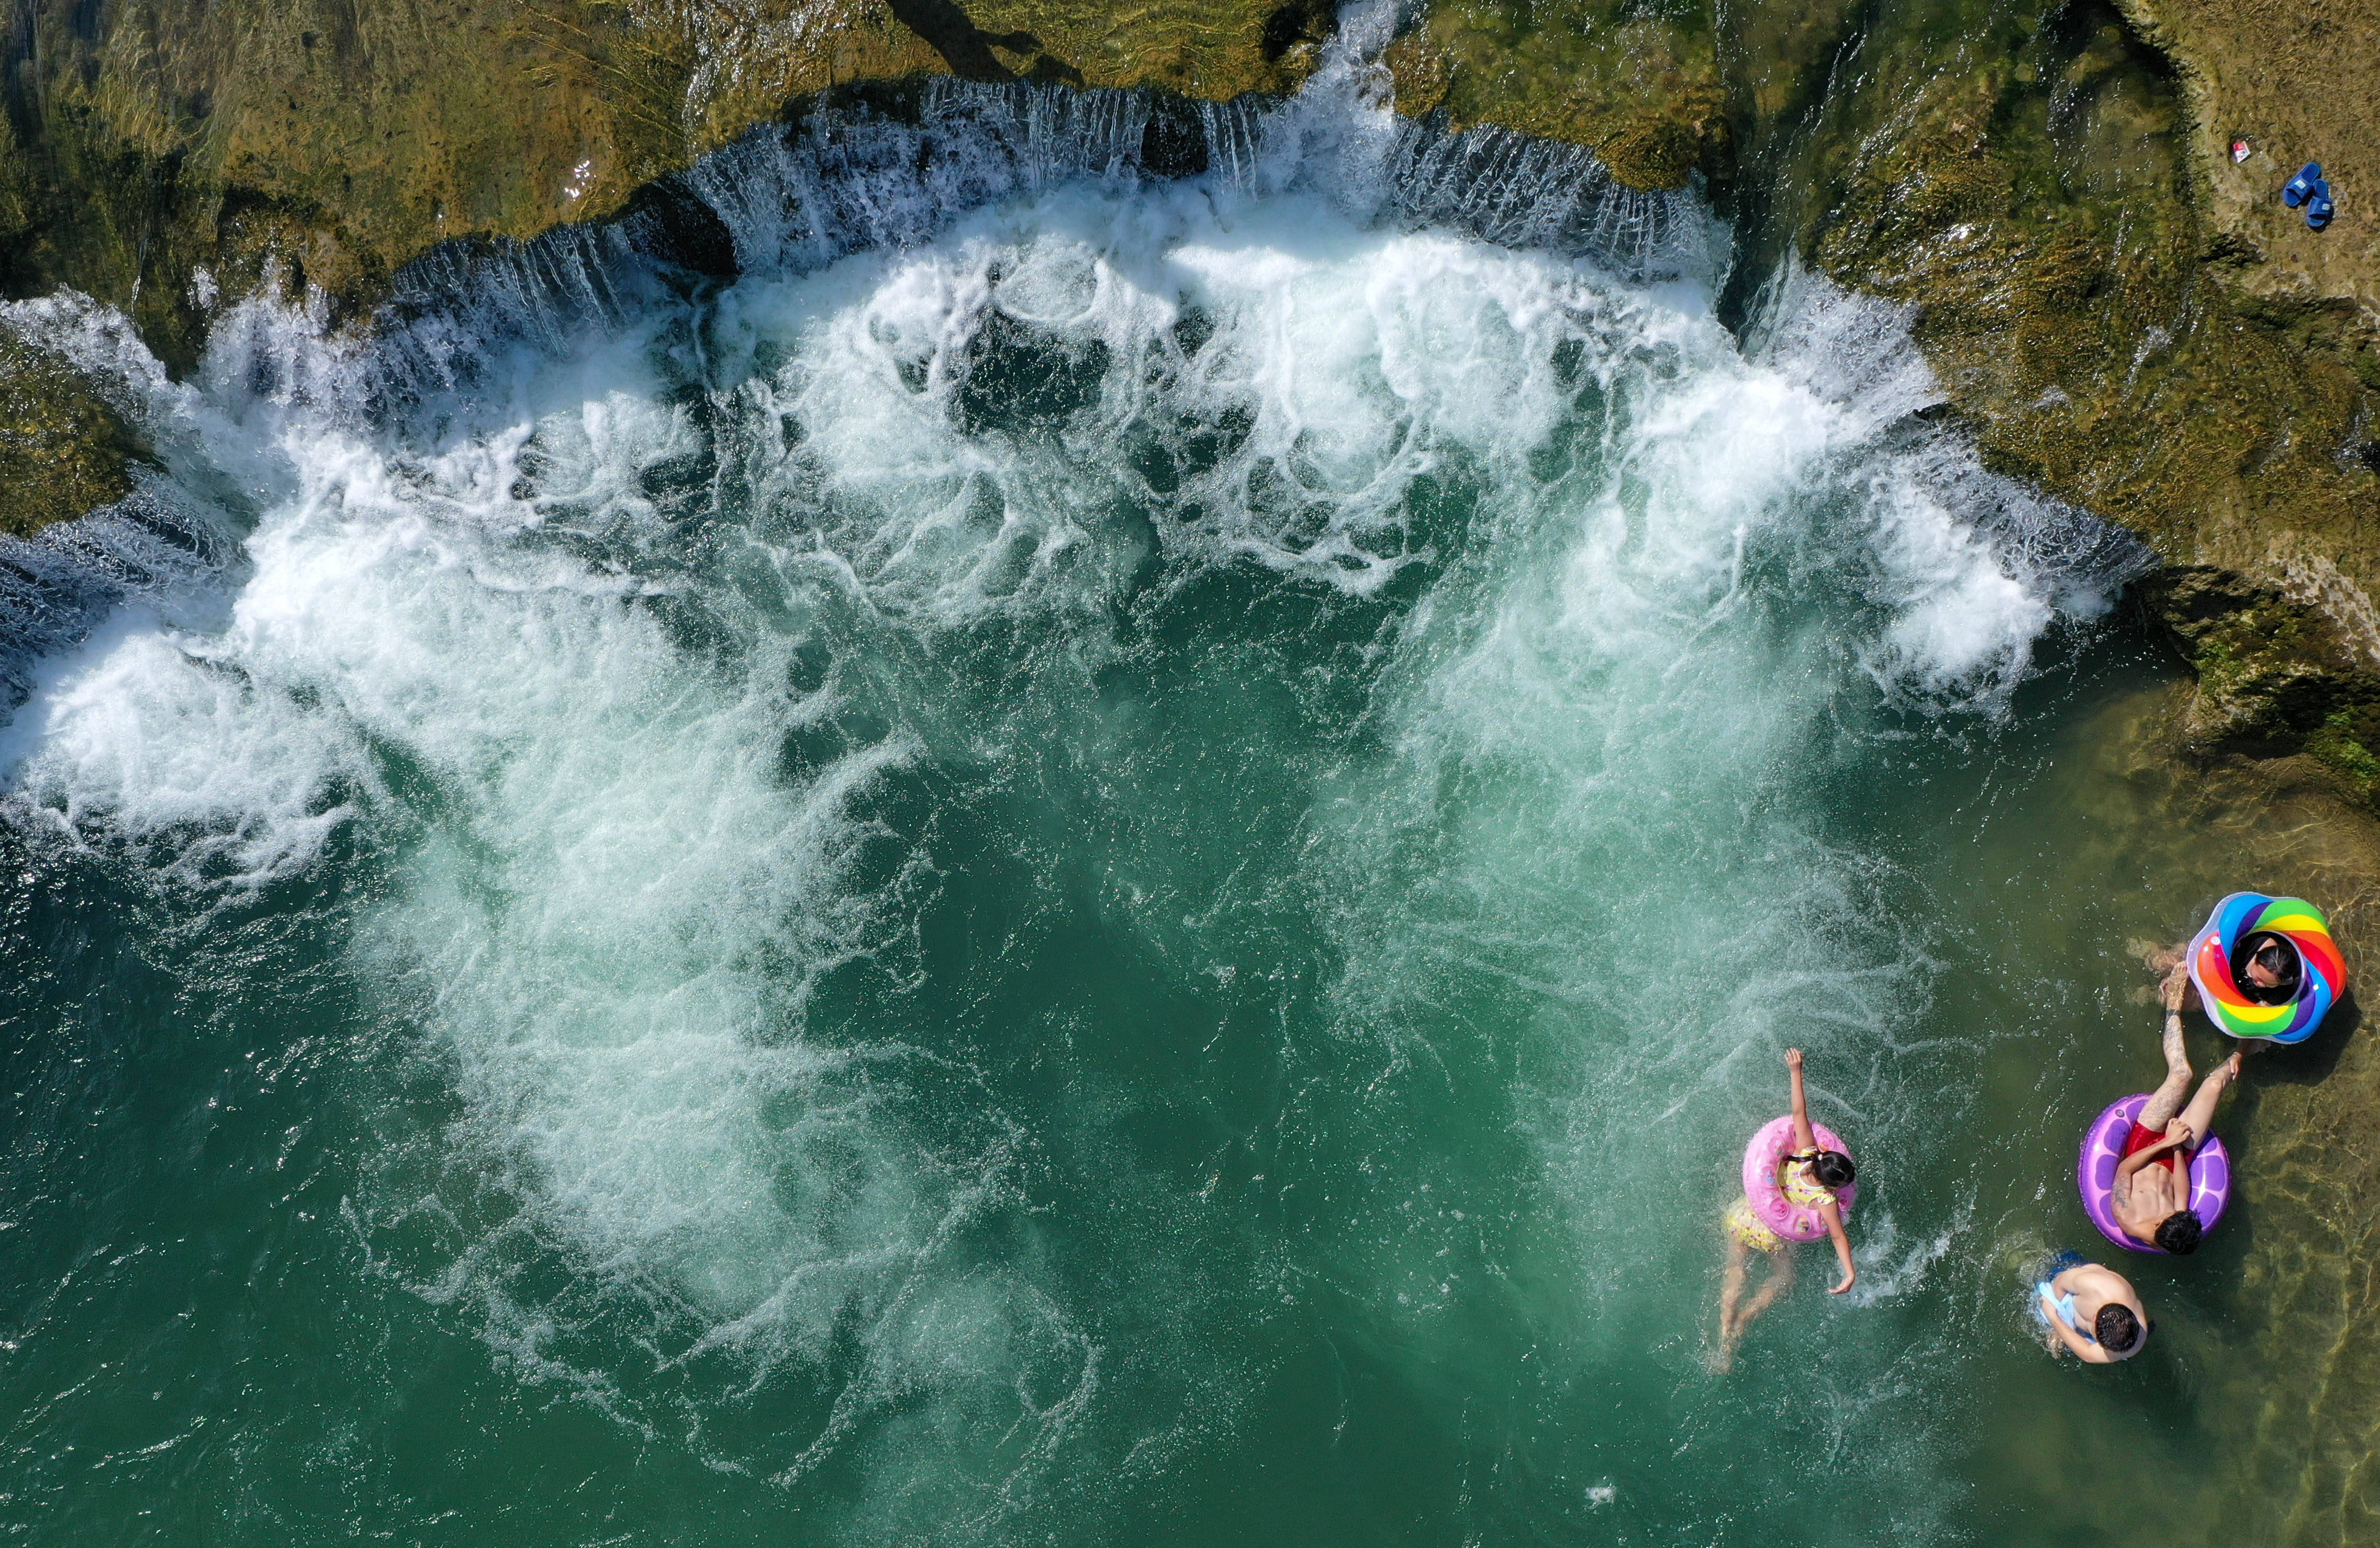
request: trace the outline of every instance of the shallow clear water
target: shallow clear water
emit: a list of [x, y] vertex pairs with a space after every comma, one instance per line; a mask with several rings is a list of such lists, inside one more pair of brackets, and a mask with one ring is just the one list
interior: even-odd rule
[[[1912, 415], [1931, 395], [1890, 319], [1791, 280], [1741, 349], [1692, 278], [1662, 284], [1348, 212], [1320, 192], [1086, 180], [1007, 198], [913, 245], [642, 301], [566, 348], [510, 341], [469, 381], [396, 405], [301, 317], [248, 308], [195, 388], [153, 387], [185, 486], [253, 513], [240, 567], [130, 609], [44, 664], [10, 735], [0, 1371], [9, 1416], [0, 1519], [43, 1541], [725, 1542], [2027, 1542], [2114, 1531], [2101, 1469], [2137, 1465], [2180, 1524], [2239, 1496], [2198, 1455], [2227, 1433], [2207, 1373], [2240, 1324], [2222, 1238], [2192, 1264], [2133, 1264], [2161, 1323], [2155, 1355], [2113, 1373], [2053, 1367], [2024, 1322], [2023, 1271], [2088, 1230], [2066, 1178], [2082, 1122], [2158, 1068], [2128, 938], [2180, 933], [2224, 879], [2201, 839], [2161, 829], [2092, 755], [2161, 670], [2103, 615], [2131, 558], [2120, 542], [1993, 478]], [[1860, 1285], [1829, 1299], [1815, 1255], [1726, 1376], [1709, 1373], [1719, 1237], [1742, 1136], [1782, 1107], [1785, 1046], [1808, 1048], [1817, 1109], [1861, 1154]]]

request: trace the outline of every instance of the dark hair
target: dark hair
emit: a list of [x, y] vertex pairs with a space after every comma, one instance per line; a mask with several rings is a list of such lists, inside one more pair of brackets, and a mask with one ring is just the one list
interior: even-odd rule
[[2201, 1240], [2203, 1227], [2199, 1217], [2191, 1210], [2182, 1210], [2169, 1215], [2157, 1227], [2153, 1239], [2155, 1245], [2170, 1254], [2185, 1255], [2194, 1252]]
[[2265, 932], [2250, 937], [2242, 946], [2241, 972], [2251, 963], [2261, 962], [2282, 984], [2294, 983], [2299, 974], [2298, 954], [2293, 945], [2279, 935], [2270, 932]]
[[2095, 1319], [2095, 1339], [2102, 1348], [2111, 1354], [2128, 1354], [2135, 1348], [2143, 1336], [2140, 1323], [2130, 1309], [2119, 1304], [2111, 1303], [2102, 1307]]
[[1793, 1161], [1809, 1163], [1812, 1174], [1817, 1182], [1828, 1189], [1840, 1189], [1851, 1185], [1856, 1177], [1852, 1160], [1845, 1154], [1822, 1148], [1791, 1156]]

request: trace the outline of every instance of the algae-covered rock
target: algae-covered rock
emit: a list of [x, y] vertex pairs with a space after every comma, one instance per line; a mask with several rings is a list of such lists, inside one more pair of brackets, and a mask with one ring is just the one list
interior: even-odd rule
[[2054, 9], [1989, 10], [1961, 23], [1970, 46], [1945, 63], [1914, 28], [1874, 49], [1864, 88], [1828, 103], [1813, 141], [1803, 245], [1838, 280], [1912, 306], [1915, 337], [1989, 458], [2001, 467], [2142, 533], [2176, 569], [2145, 590], [2202, 675], [2206, 699], [2192, 725], [2203, 740], [2317, 753], [2360, 792], [2374, 792], [2359, 729], [2374, 719], [2380, 645], [2369, 598], [2380, 592], [2380, 489], [2364, 436], [2380, 402], [2347, 359], [2307, 336], [2303, 321], [2242, 296], [2227, 283], [2233, 249], [2210, 229], [2193, 184], [2193, 123], [2180, 77], [2109, 5], [2085, 2]]
[[1458, 128], [1484, 123], [1587, 146], [1626, 185], [1643, 188], [1681, 187], [1696, 170], [1716, 174], [1727, 165], [1730, 129], [1712, 14], [1694, 5], [1656, 10], [1601, 0], [1564, 0], [1547, 6], [1507, 0], [1440, 0], [1387, 54], [1400, 111], [1415, 115], [1444, 110]]
[[1824, 90], [1831, 65], [1851, 39], [1857, 10], [1848, 0], [1780, 0], [1749, 8], [1688, 2], [1650, 7], [1625, 0], [1561, 0], [1553, 4], [1523, 4], [1516, 0], [1435, 0], [1386, 54], [1400, 111], [1415, 115], [1443, 110], [1457, 127], [1484, 123], [1586, 146], [1626, 185], [1642, 188], [1679, 188], [1696, 172], [1722, 186], [1781, 128], [1791, 128]]
[[1094, 86], [1156, 86], [1219, 101], [1250, 91], [1285, 92], [1302, 81], [1317, 63], [1317, 47], [1333, 30], [1334, 10], [1329, 0], [1181, 0], [1164, 5], [1123, 9], [1072, 0], [975, 0], [963, 8], [952, 0], [899, 0], [890, 7], [898, 19], [930, 42], [951, 72], [977, 79], [1038, 79]]
[[[1736, 219], [1753, 284], [1791, 247], [1838, 282], [1909, 305], [1917, 343], [1994, 465], [2139, 532], [2176, 568], [2144, 590], [2203, 678], [2196, 744], [2314, 753], [2351, 792], [2380, 800], [2380, 357], [2372, 345], [2380, 231], [2352, 193], [2380, 142], [2369, 84], [2380, 50], [2368, 0], [2333, 0], [2281, 17], [2277, 4], [2221, 9], [2203, 0], [1894, 0], [1862, 11], [1831, 0], [1735, 9], [1438, 0], [1388, 54], [1401, 109], [1497, 124], [1592, 146], [1630, 183], [1672, 187], [1700, 169]], [[2318, 237], [2273, 197], [2300, 159], [2320, 156], [2342, 200], [2339, 221]], [[2257, 153], [2235, 169], [2226, 148], [2248, 134]], [[2282, 36], [2300, 39], [2285, 65], [2270, 57]]]
[[[2228, 286], [2281, 314], [2301, 313], [2319, 346], [2342, 352], [2364, 381], [2380, 386], [2380, 105], [2373, 84], [2380, 79], [2380, 24], [2367, 0], [2122, 0], [2128, 17], [2173, 63], [2194, 110], [2189, 146], [2206, 227], [2228, 259], [2222, 276]], [[2326, 231], [2315, 233], [2278, 198], [2279, 186], [2308, 160], [2322, 163], [2338, 201], [2338, 215]], [[2246, 160], [2234, 160], [2232, 144], [2244, 144]]]
[[[2132, 528], [2180, 568], [2147, 593], [2203, 675], [2202, 740], [2314, 752], [2351, 788], [2380, 795], [2380, 367], [2372, 323], [2379, 229], [2356, 191], [2380, 133], [2358, 63], [2380, 47], [2356, 0], [2217, 8], [2206, 0], [1788, 0], [1752, 8], [1587, 0], [1431, 0], [1385, 57], [1400, 108], [1587, 144], [1629, 185], [1676, 187], [1699, 172], [1737, 223], [1755, 277], [1790, 244], [1840, 282], [1910, 304], [1919, 344], [1995, 464]], [[1123, 11], [1069, 0], [240, 0], [186, 6], [87, 0], [20, 6], [0, 89], [0, 294], [30, 296], [70, 284], [126, 311], [169, 368], [186, 369], [203, 342], [211, 303], [271, 282], [321, 290], [337, 316], [376, 305], [402, 264], [447, 238], [519, 236], [619, 211], [638, 189], [822, 89], [931, 73], [1165, 88], [1212, 99], [1295, 87], [1333, 24], [1328, 0], [1195, 0]], [[2323, 156], [2342, 200], [2338, 223], [2317, 238], [2267, 196], [2300, 154]], [[2220, 151], [2239, 132], [2257, 151], [2239, 169]]]
[[1309, 72], [1332, 18], [1321, 0], [1198, 0], [1123, 13], [1075, 0], [997, 0], [963, 8], [953, 0], [226, 0], [187, 6], [84, 0], [75, 5], [19, 5], [0, 87], [0, 295], [21, 298], [71, 286], [124, 310], [169, 368], [187, 369], [203, 344], [212, 300], [245, 296], [274, 275], [294, 290], [319, 289], [340, 316], [376, 305], [400, 266], [443, 240], [491, 236], [526, 237], [561, 223], [612, 214], [640, 188], [812, 93], [842, 84], [941, 72], [1111, 85], [1149, 83], [1213, 97], [1292, 89]]
[[0, 532], [22, 536], [59, 520], [70, 519], [123, 497], [130, 489], [130, 466], [152, 455], [142, 440], [65, 357], [0, 327]]
[[471, 236], [529, 236], [558, 223], [613, 212], [637, 189], [812, 92], [842, 83], [951, 70], [984, 79], [1036, 77], [1094, 84], [1152, 82], [1212, 96], [1293, 87], [1308, 69], [1330, 16], [1308, 1], [1205, 0], [1129, 16], [1066, 0], [1005, 0], [964, 10], [950, 0], [854, 0], [833, 6], [774, 0], [733, 6], [670, 0], [248, 0], [180, 7], [98, 1], [28, 9], [6, 81], [7, 121], [0, 138], [0, 291], [24, 296], [68, 283], [128, 311], [169, 364], [188, 364], [205, 331], [188, 281], [202, 267], [224, 295], [249, 289], [276, 255], [293, 277], [353, 308], [378, 298], [395, 268], [441, 240]]

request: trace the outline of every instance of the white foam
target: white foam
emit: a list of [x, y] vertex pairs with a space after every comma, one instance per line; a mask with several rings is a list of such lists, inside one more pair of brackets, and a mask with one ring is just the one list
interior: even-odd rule
[[2056, 615], [2055, 599], [2017, 574], [1988, 540], [1902, 467], [1888, 468], [1871, 488], [1878, 515], [1875, 543], [1881, 574], [1877, 599], [1891, 610], [1891, 621], [1865, 655], [1869, 671], [1886, 687], [1907, 686], [1931, 697], [1971, 704], [1987, 695], [2002, 698], [2029, 665], [2032, 647]]
[[310, 714], [230, 663], [195, 652], [136, 610], [122, 614], [84, 649], [60, 660], [15, 728], [19, 790], [37, 808], [53, 813], [71, 833], [91, 831], [99, 823], [133, 839], [163, 870], [194, 885], [255, 886], [313, 863], [331, 833], [358, 811], [335, 786], [341, 774], [369, 778], [361, 750], [347, 727]]
[[[1831, 739], [1888, 730], [1898, 713], [1999, 713], [2061, 599], [2000, 537], [2009, 509], [1961, 480], [1972, 455], [1907, 417], [1925, 398], [1922, 373], [1863, 368], [1846, 393], [1786, 353], [1745, 359], [1690, 296], [1639, 294], [1552, 308], [1601, 405], [1600, 445], [1548, 480], [1536, 448], [1484, 434], [1465, 451], [1495, 466], [1501, 542], [1440, 582], [1407, 629], [1375, 705], [1396, 760], [1341, 786], [1326, 824], [1342, 897], [1347, 971], [1337, 991], [1352, 1030], [1383, 1040], [1401, 1067], [1461, 1063], [1463, 1039], [1438, 1008], [1450, 1001], [1489, 1022], [1524, 1022], [1542, 1082], [1524, 1106], [1579, 1245], [1563, 1292], [1611, 1311], [1665, 1285], [1684, 1319], [1703, 1287], [1682, 1288], [1654, 1264], [1714, 1262], [1719, 1198], [1707, 1196], [1736, 1137], [1774, 1113], [1785, 1042], [1806, 1043], [1828, 1077], [1821, 1113], [1874, 1143], [1899, 1112], [1862, 1113], [1841, 1094], [1873, 1083], [1935, 971], [1921, 930], [1892, 909], [1890, 863], [1835, 843], [1814, 794]], [[1868, 1299], [1904, 1293], [1948, 1248], [1948, 1237], [1903, 1248], [1880, 1213], [1864, 1249]], [[1516, 429], [1542, 424], [1521, 392], [1494, 400]], [[1523, 260], [1503, 259], [1478, 282], [1508, 295]], [[1609, 1336], [1623, 1343], [1646, 1329], [1616, 1314]]]

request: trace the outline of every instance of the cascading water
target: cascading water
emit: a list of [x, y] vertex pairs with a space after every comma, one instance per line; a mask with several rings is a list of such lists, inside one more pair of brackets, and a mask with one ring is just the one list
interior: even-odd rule
[[[367, 342], [260, 299], [227, 308], [195, 381], [168, 384], [88, 308], [19, 308], [17, 322], [117, 371], [168, 465], [144, 504], [87, 523], [0, 599], [32, 666], [10, 735], [17, 1128], [9, 1154], [10, 1523], [59, 1538], [253, 1541], [1269, 1541], [1955, 1542], [1992, 1506], [1991, 1398], [2035, 1366], [2011, 1260], [2045, 1244], [1984, 1148], [2010, 1108], [1976, 1081], [1986, 1034], [1943, 987], [2013, 906], [1961, 892], [1960, 851], [2045, 814], [2058, 716], [2035, 659], [2082, 636], [2143, 557], [2132, 543], [1995, 477], [1918, 416], [1932, 390], [1895, 317], [1789, 272], [1740, 346], [1713, 317], [1714, 228], [1689, 198], [1625, 191], [1576, 152], [1390, 118], [1351, 42], [1297, 102], [1190, 111], [1140, 95], [934, 84], [905, 118], [855, 106], [747, 137], [608, 225], [417, 265]], [[1823, 1107], [1872, 1163], [1856, 1292], [1789, 1299], [1724, 1379], [1705, 1369], [1718, 1214], [1741, 1136], [1779, 1105], [1783, 1045], [1807, 1045]], [[2090, 1100], [2103, 1066], [2057, 1049], [2043, 1066], [2058, 1104]]]

